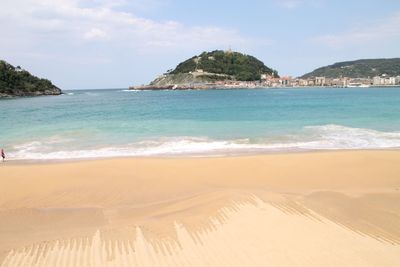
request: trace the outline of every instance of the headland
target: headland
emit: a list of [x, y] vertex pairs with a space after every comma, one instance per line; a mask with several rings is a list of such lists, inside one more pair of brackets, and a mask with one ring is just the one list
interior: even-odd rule
[[299, 77], [285, 76], [279, 76], [278, 71], [266, 66], [263, 62], [252, 56], [242, 54], [238, 52], [217, 50], [212, 52], [204, 52], [181, 63], [173, 70], [172, 69], [161, 75], [147, 85], [135, 86], [131, 86], [130, 89], [135, 90], [176, 90], [199, 89], [266, 88], [293, 87], [333, 87], [350, 88], [357, 87], [361, 88], [376, 87], [400, 87], [400, 58], [376, 59], [364, 59], [352, 61], [339, 62], [326, 66], [318, 68]]

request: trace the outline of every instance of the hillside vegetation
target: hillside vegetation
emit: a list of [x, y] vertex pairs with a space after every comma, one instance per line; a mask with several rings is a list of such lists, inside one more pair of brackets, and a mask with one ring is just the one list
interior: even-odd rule
[[388, 59], [364, 59], [352, 61], [343, 62], [335, 63], [335, 64], [319, 68], [313, 71], [302, 76], [301, 78], [306, 78], [322, 76], [330, 78], [342, 77], [359, 78], [364, 78], [378, 76], [385, 74], [389, 76], [396, 76], [400, 75], [400, 58], [392, 58]]
[[15, 96], [25, 96], [48, 95], [56, 95], [61, 94], [61, 90], [46, 79], [42, 79], [32, 75], [27, 71], [22, 69], [19, 67], [15, 67], [8, 63], [0, 59], [0, 97]]
[[[217, 80], [229, 78], [241, 81], [253, 81], [260, 80], [262, 74], [266, 74], [278, 76], [278, 72], [266, 66], [263, 62], [252, 56], [243, 54], [238, 52], [216, 50], [211, 52], [204, 52], [198, 56], [195, 56], [181, 63], [173, 70], [168, 74], [175, 74], [195, 72], [200, 70], [208, 74], [210, 80]], [[220, 75], [211, 75], [213, 74], [222, 74]]]

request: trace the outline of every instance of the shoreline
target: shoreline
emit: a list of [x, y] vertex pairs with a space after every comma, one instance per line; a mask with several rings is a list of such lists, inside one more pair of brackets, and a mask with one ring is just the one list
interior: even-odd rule
[[0, 166], [7, 164], [8, 165], [30, 165], [39, 164], [43, 165], [46, 164], [69, 163], [92, 161], [122, 160], [149, 159], [155, 159], [159, 160], [166, 159], [214, 159], [230, 158], [251, 157], [261, 157], [266, 155], [299, 154], [307, 154], [330, 153], [346, 153], [367, 151], [372, 152], [383, 152], [387, 151], [392, 152], [400, 152], [400, 148], [368, 148], [364, 149], [325, 149], [303, 150], [292, 150], [270, 151], [255, 153], [251, 151], [247, 152], [222, 154], [195, 154], [167, 155], [131, 156], [120, 156], [98, 157], [76, 158], [54, 159], [11, 159], [7, 158], [4, 162], [0, 162]]

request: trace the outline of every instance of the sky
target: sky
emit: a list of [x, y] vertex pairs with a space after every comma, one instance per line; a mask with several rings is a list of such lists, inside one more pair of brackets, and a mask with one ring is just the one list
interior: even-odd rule
[[16, 66], [20, 66], [35, 75], [47, 78], [62, 89], [125, 88], [131, 85], [147, 84], [157, 76], [174, 67], [181, 61], [205, 51], [230, 49], [254, 56], [263, 61], [267, 66], [277, 70], [280, 75], [300, 76], [316, 68], [337, 62], [365, 58], [400, 57], [400, 0], [348, 0], [344, 1], [322, 0], [249, 0], [245, 1], [211, 0], [194, 1], [172, 0], [0, 0], [0, 58]]

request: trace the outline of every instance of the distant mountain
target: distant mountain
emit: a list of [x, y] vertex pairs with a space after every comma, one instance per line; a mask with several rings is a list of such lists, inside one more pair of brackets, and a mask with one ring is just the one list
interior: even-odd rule
[[62, 93], [62, 91], [48, 80], [39, 78], [30, 74], [28, 71], [24, 70], [19, 67], [15, 67], [8, 63], [0, 59], [0, 97], [27, 96], [52, 95], [58, 95]]
[[205, 52], [179, 63], [175, 69], [169, 71], [149, 84], [152, 86], [160, 86], [207, 83], [219, 81], [256, 81], [260, 80], [262, 74], [272, 75], [278, 77], [278, 72], [266, 66], [263, 62], [252, 56], [243, 54], [238, 52], [228, 51], [217, 50], [210, 52]]
[[313, 71], [302, 76], [301, 78], [305, 78], [318, 77], [322, 76], [330, 78], [344, 77], [355, 78], [364, 78], [378, 76], [385, 74], [389, 76], [396, 76], [400, 75], [400, 58], [391, 58], [387, 59], [363, 59], [352, 61], [341, 62], [331, 65], [319, 68]]

